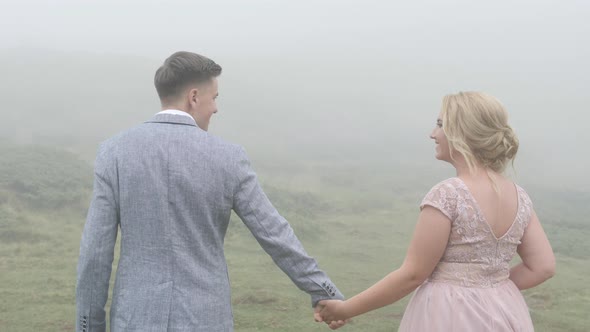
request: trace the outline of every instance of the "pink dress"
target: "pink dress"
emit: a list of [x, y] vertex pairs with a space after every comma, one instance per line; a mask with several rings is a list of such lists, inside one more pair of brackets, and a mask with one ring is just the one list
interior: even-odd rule
[[416, 290], [407, 307], [398, 331], [422, 332], [477, 331], [534, 331], [528, 308], [520, 291], [509, 278], [510, 263], [514, 256], [532, 214], [532, 203], [525, 191], [517, 185], [518, 201], [518, 209], [516, 217], [509, 230], [499, 238], [495, 236], [485, 219], [477, 203], [465, 184], [458, 178], [452, 178], [435, 185], [421, 202], [421, 209], [426, 205], [435, 207], [445, 214], [452, 222], [451, 232], [445, 253], [427, 281]]

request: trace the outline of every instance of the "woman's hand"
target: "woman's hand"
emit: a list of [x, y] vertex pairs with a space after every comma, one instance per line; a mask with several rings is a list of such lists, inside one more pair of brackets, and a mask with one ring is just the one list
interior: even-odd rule
[[[330, 329], [335, 330], [345, 325], [350, 321], [348, 320], [343, 320], [325, 321], [321, 315], [321, 312], [325, 306], [320, 302], [328, 302], [326, 301], [320, 301], [316, 307], [314, 309], [314, 320], [317, 322], [325, 322], [328, 326]], [[338, 302], [340, 301], [335, 301]]]
[[345, 302], [340, 300], [325, 300], [318, 303], [323, 307], [319, 314], [324, 322], [328, 324], [335, 321], [345, 321], [349, 318], [346, 311], [347, 307]]

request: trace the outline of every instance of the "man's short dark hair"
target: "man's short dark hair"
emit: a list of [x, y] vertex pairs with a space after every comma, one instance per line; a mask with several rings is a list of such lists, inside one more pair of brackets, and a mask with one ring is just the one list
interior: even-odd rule
[[212, 60], [204, 56], [194, 53], [182, 51], [173, 54], [165, 60], [164, 64], [156, 71], [154, 82], [157, 92], [161, 100], [177, 97], [188, 85], [204, 83], [220, 75], [222, 70], [220, 66]]

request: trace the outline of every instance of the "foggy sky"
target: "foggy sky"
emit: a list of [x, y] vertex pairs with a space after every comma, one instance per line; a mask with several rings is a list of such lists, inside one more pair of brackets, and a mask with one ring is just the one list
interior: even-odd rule
[[[0, 68], [5, 72], [13, 67], [13, 59], [23, 59], [21, 65], [47, 64], [46, 54], [54, 58], [81, 58], [82, 75], [96, 77], [112, 68], [120, 72], [127, 68], [137, 74], [130, 79], [136, 102], [113, 105], [110, 99], [118, 91], [124, 96], [131, 93], [120, 89], [101, 95], [109, 87], [106, 79], [86, 95], [83, 85], [67, 82], [75, 96], [40, 91], [58, 89], [60, 82], [39, 84], [34, 77], [18, 81], [18, 69], [2, 79], [0, 96], [4, 105], [0, 115], [25, 126], [41, 120], [54, 108], [62, 110], [56, 117], [81, 116], [80, 107], [97, 120], [103, 108], [113, 121], [102, 121], [101, 127], [106, 135], [145, 120], [160, 108], [152, 84], [153, 72], [168, 55], [180, 49], [208, 55], [225, 68], [220, 80], [220, 112], [213, 118], [210, 131], [254, 150], [263, 141], [352, 153], [356, 150], [414, 160], [418, 163], [430, 162], [435, 148], [427, 136], [434, 125], [443, 95], [463, 90], [485, 91], [499, 98], [507, 107], [511, 122], [521, 141], [518, 164], [521, 173], [533, 173], [546, 181], [590, 188], [588, 146], [590, 142], [588, 106], [590, 99], [590, 4], [586, 1], [391, 1], [119, 1], [2, 1], [0, 6]], [[90, 104], [71, 102], [81, 94], [94, 98]], [[45, 69], [57, 73], [64, 63]], [[0, 129], [8, 133], [11, 128], [5, 123]], [[139, 104], [146, 110], [132, 109]]]

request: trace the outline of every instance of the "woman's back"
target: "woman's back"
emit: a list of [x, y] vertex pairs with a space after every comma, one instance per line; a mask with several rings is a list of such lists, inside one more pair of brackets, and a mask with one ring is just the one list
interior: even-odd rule
[[475, 181], [467, 185], [461, 178], [452, 178], [437, 184], [426, 196], [420, 206], [431, 205], [442, 211], [452, 222], [448, 244], [444, 254], [429, 280], [452, 283], [468, 287], [493, 287], [508, 279], [510, 272], [509, 263], [515, 255], [531, 216], [532, 203], [523, 189], [504, 179], [498, 183], [500, 195], [489, 185], [489, 189]]
[[516, 218], [518, 203], [518, 190], [513, 182], [499, 175], [494, 175], [494, 180], [493, 182], [487, 174], [482, 174], [479, 178], [467, 177], [459, 177], [468, 188], [471, 195], [477, 204], [484, 219], [491, 229], [496, 238], [502, 237], [510, 228]]

